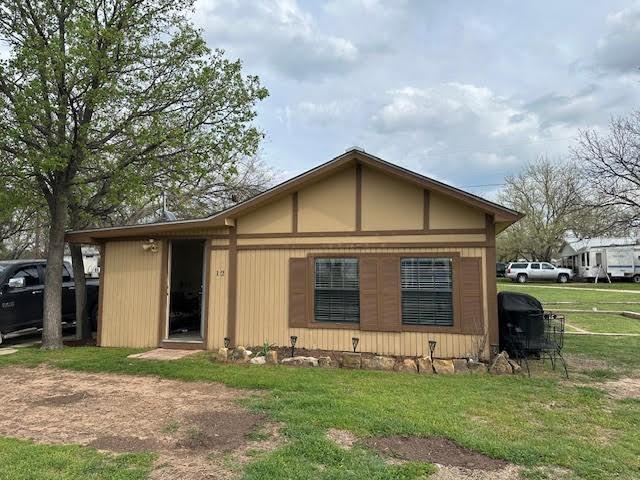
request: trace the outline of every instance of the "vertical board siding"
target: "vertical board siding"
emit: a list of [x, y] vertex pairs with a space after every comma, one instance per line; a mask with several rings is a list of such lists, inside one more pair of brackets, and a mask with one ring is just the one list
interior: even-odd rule
[[[484, 260], [484, 248], [399, 248], [385, 249], [367, 248], [363, 249], [332, 249], [329, 253], [318, 249], [307, 249], [242, 250], [238, 252], [237, 335], [236, 343], [240, 345], [255, 346], [268, 342], [283, 346], [289, 345], [289, 336], [298, 335], [298, 347], [334, 350], [351, 350], [351, 337], [360, 337], [359, 350], [387, 354], [414, 356], [428, 353], [428, 340], [437, 340], [436, 357], [464, 357], [472, 354], [480, 342], [484, 342], [483, 336], [439, 333], [409, 332], [382, 332], [345, 329], [289, 328], [289, 259], [304, 257], [311, 253], [330, 255], [334, 253], [400, 253], [457, 252], [464, 257], [479, 257]], [[486, 326], [487, 300], [485, 295], [483, 305]], [[486, 292], [486, 275], [483, 275], [483, 291]], [[213, 324], [218, 323], [209, 319], [210, 330]]]
[[209, 289], [209, 300], [207, 326], [208, 330], [207, 335], [207, 349], [216, 349], [223, 346], [226, 334], [227, 322], [228, 286], [227, 276], [228, 274], [228, 249], [211, 249], [210, 269], [208, 281]]
[[[101, 346], [111, 346], [141, 348], [157, 346], [159, 325], [160, 291], [159, 287], [161, 272], [162, 250], [155, 253], [142, 250], [142, 241], [127, 241], [125, 242], [108, 242], [106, 250], [105, 261], [105, 275], [103, 281], [103, 291]], [[165, 242], [160, 242], [160, 249], [165, 248]]]

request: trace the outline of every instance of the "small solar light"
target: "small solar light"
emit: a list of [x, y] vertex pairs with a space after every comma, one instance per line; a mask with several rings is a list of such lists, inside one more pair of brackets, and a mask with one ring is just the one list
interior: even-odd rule
[[352, 341], [353, 351], [355, 353], [359, 342], [359, 338], [357, 337], [352, 337]]
[[229, 348], [230, 344], [230, 340], [231, 341], [229, 337], [224, 337], [224, 346], [225, 348]]
[[292, 336], [290, 337], [291, 345], [291, 357], [294, 357], [295, 347], [298, 337], [296, 336]]
[[437, 342], [434, 340], [430, 340], [429, 339], [428, 344], [430, 355], [431, 360], [433, 360], [433, 355], [436, 348]]

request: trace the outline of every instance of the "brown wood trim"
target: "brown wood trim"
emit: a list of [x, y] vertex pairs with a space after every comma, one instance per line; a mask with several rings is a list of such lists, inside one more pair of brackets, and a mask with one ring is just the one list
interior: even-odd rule
[[231, 247], [228, 245], [211, 245], [209, 246], [210, 250], [227, 250]]
[[167, 340], [165, 340], [160, 343], [160, 348], [170, 349], [191, 350], [204, 350], [207, 344], [203, 341], [197, 342], [186, 342]]
[[338, 249], [361, 248], [373, 248], [377, 249], [398, 248], [487, 248], [487, 242], [461, 242], [431, 243], [424, 242], [420, 243], [406, 243], [398, 242], [396, 243], [331, 243], [287, 244], [268, 244], [246, 245], [237, 245], [236, 249], [239, 251], [246, 250], [293, 249]]
[[204, 268], [203, 276], [204, 280], [202, 285], [203, 291], [203, 327], [202, 335], [204, 346], [208, 345], [209, 304], [211, 281], [210, 283], [211, 275], [211, 243], [209, 240], [205, 240], [204, 251], [204, 259], [203, 270]]
[[294, 192], [292, 195], [292, 233], [295, 234], [298, 232], [298, 192]]
[[160, 346], [164, 339], [167, 328], [167, 321], [168, 317], [167, 306], [169, 295], [168, 279], [169, 271], [169, 249], [171, 248], [171, 244], [169, 240], [163, 240], [161, 243], [162, 254], [161, 252], [161, 269], [159, 290], [160, 296], [158, 336], [158, 343]]
[[228, 287], [227, 324], [227, 337], [229, 337], [231, 341], [231, 345], [234, 346], [236, 338], [236, 323], [237, 279], [237, 249], [238, 251], [236, 232], [235, 228], [232, 228], [230, 234], [230, 240], [228, 256], [228, 273], [227, 277]]
[[[423, 232], [429, 232], [430, 220], [430, 191], [424, 188], [423, 193], [424, 197], [423, 206]], [[479, 230], [477, 229], [470, 229], [473, 230]]]
[[102, 336], [104, 296], [105, 285], [106, 243], [101, 243], [99, 247], [100, 253], [100, 271], [99, 282], [98, 305], [98, 313], [96, 329], [96, 345], [101, 347], [101, 340]]
[[410, 235], [440, 235], [463, 234], [486, 234], [486, 228], [480, 228], [456, 229], [450, 228], [451, 229], [414, 230], [392, 230], [358, 231], [317, 232], [296, 232], [266, 233], [238, 234], [237, 239], [278, 238], [313, 237], [323, 238], [328, 237], [385, 236]]
[[493, 215], [486, 214], [487, 246], [485, 255], [486, 261], [485, 267], [487, 288], [486, 289], [486, 297], [488, 304], [488, 317], [487, 321], [488, 327], [488, 336], [490, 344], [498, 344], [499, 340], [499, 329], [497, 303], [496, 263], [495, 228], [495, 220]]
[[362, 231], [362, 164], [358, 162], [356, 165], [356, 200], [356, 211], [355, 226], [356, 232]]

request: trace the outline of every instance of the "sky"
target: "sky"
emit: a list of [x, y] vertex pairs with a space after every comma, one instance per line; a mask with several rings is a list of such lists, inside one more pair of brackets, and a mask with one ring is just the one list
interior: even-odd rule
[[223, 48], [230, 59], [242, 58], [245, 73], [258, 75], [271, 94], [258, 107], [257, 125], [266, 133], [260, 155], [283, 180], [333, 158], [353, 146], [420, 173], [490, 198], [494, 198], [506, 175], [517, 173], [523, 165], [543, 155], [559, 161], [567, 157], [580, 129], [606, 130], [611, 117], [628, 114], [640, 106], [640, 1], [537, 0], [533, 2], [512, 1], [342, 0], [198, 0], [193, 20], [201, 29], [210, 48]]

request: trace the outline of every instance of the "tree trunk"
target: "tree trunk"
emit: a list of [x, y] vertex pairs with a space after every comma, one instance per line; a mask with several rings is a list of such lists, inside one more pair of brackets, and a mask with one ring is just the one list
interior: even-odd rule
[[87, 295], [86, 294], [86, 282], [84, 268], [84, 264], [81, 245], [75, 244], [70, 244], [70, 248], [75, 286], [76, 337], [79, 340], [84, 340], [91, 337], [91, 329], [86, 304]]
[[47, 266], [46, 270], [44, 296], [44, 311], [42, 341], [42, 350], [59, 349], [63, 347], [61, 318], [62, 308], [62, 279], [64, 255], [64, 235], [67, 212], [66, 199], [65, 194], [57, 193], [50, 203], [50, 222], [48, 241]]

